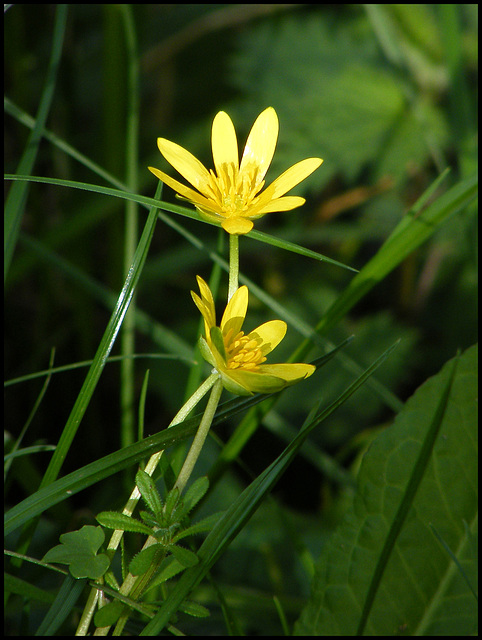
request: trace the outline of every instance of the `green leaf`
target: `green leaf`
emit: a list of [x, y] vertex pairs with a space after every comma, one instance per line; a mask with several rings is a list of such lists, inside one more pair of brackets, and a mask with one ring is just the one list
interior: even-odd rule
[[[8, 534], [47, 509], [80, 491], [122, 470], [159, 451], [167, 448], [194, 434], [202, 417], [198, 415], [160, 432], [141, 441], [123, 448], [59, 479], [50, 485], [43, 488], [32, 494], [10, 509], [4, 516], [4, 533]], [[239, 398], [231, 400], [220, 405], [213, 421], [214, 426], [239, 413], [266, 400], [267, 396], [257, 394], [248, 398]], [[316, 366], [326, 363], [340, 347], [311, 362]]]
[[106, 511], [99, 513], [96, 517], [97, 521], [103, 526], [110, 529], [128, 531], [130, 532], [141, 533], [148, 535], [152, 535], [152, 530], [147, 526], [138, 520], [128, 516], [126, 514]]
[[71, 576], [67, 574], [55, 598], [55, 599], [41, 623], [38, 627], [35, 634], [37, 636], [54, 636], [63, 623], [71, 613], [75, 606], [86, 584], [86, 579], [75, 579]]
[[215, 359], [204, 337], [200, 336], [198, 340], [198, 347], [200, 352], [203, 359], [214, 367], [215, 367], [216, 363]]
[[186, 514], [193, 509], [196, 504], [202, 499], [207, 492], [209, 488], [209, 480], [207, 476], [202, 476], [193, 482], [187, 490], [183, 498], [183, 510]]
[[[313, 582], [311, 598], [296, 626], [297, 635], [347, 636], [352, 635], [440, 635], [463, 636], [476, 634], [477, 601], [467, 583], [476, 584], [477, 562], [472, 541], [477, 531], [477, 347], [474, 346], [447, 363], [438, 374], [426, 381], [407, 402], [393, 424], [374, 440], [364, 457], [358, 478], [358, 488], [352, 508], [321, 554]], [[434, 533], [434, 528], [456, 557], [463, 574]]]
[[204, 618], [210, 616], [210, 611], [205, 607], [195, 602], [189, 600], [185, 600], [180, 607], [180, 611], [186, 614], [195, 617]]
[[119, 600], [114, 600], [99, 609], [95, 614], [94, 619], [94, 623], [96, 627], [108, 627], [115, 624], [122, 613], [125, 605]]
[[179, 488], [175, 487], [169, 491], [166, 497], [164, 512], [164, 519], [170, 523], [173, 516], [174, 509], [176, 508], [179, 502]]
[[139, 470], [136, 475], [136, 483], [139, 490], [144, 501], [150, 510], [157, 516], [161, 515], [162, 509], [162, 502], [152, 477], [143, 470]]
[[220, 328], [216, 326], [210, 328], [210, 336], [212, 342], [223, 359], [226, 363], [227, 359], [223, 336]]
[[[208, 222], [199, 215], [197, 211], [159, 200], [123, 190], [115, 189], [98, 185], [61, 179], [36, 176], [5, 174], [3, 179], [24, 182], [36, 182], [78, 189], [116, 197], [135, 202], [148, 208], [153, 207], [185, 217], [196, 220], [204, 224], [208, 224], [220, 228], [217, 224]], [[356, 271], [355, 269], [314, 251], [310, 250], [291, 242], [253, 230], [247, 236], [253, 239], [314, 259], [332, 264], [351, 271]], [[165, 214], [159, 213], [159, 218], [171, 226], [177, 226]], [[196, 239], [196, 246], [202, 246], [202, 242]]]
[[132, 560], [129, 566], [129, 572], [136, 576], [144, 574], [150, 567], [152, 563], [157, 552], [161, 549], [161, 545], [158, 544], [154, 544], [136, 554]]
[[177, 542], [179, 540], [189, 536], [194, 535], [208, 531], [210, 531], [221, 517], [223, 512], [219, 512], [211, 515], [190, 526], [176, 534], [173, 539], [173, 542]]
[[160, 525], [158, 519], [154, 517], [154, 516], [151, 511], [139, 510], [139, 514], [145, 524], [151, 528], [158, 528]]
[[175, 558], [182, 566], [187, 568], [195, 566], [199, 563], [199, 559], [195, 553], [185, 548], [175, 545], [171, 545], [169, 548], [170, 551]]
[[108, 569], [110, 562], [107, 554], [102, 554], [96, 555], [98, 550], [104, 541], [105, 536], [101, 528], [87, 525], [82, 527], [79, 531], [71, 532], [61, 535], [60, 540], [61, 544], [54, 547], [47, 552], [43, 559], [46, 562], [55, 562], [69, 565], [70, 572], [74, 578], [86, 578], [97, 579], [103, 575]]
[[186, 569], [174, 556], [167, 556], [161, 564], [159, 572], [156, 575], [150, 582], [146, 592], [164, 582], [170, 579]]

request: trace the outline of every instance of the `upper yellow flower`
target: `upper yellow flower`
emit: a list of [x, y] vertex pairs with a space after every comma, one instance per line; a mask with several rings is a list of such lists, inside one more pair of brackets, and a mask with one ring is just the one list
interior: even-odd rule
[[160, 152], [165, 158], [197, 191], [186, 186], [156, 168], [148, 167], [151, 172], [185, 198], [193, 203], [206, 219], [220, 224], [228, 233], [237, 235], [248, 233], [253, 227], [252, 220], [274, 211], [287, 211], [302, 205], [306, 199], [295, 196], [281, 197], [308, 176], [321, 165], [322, 159], [310, 158], [299, 162], [288, 169], [262, 192], [265, 183], [264, 178], [272, 160], [277, 142], [279, 126], [276, 111], [270, 106], [258, 116], [249, 134], [240, 165], [235, 128], [229, 116], [223, 110], [215, 116], [212, 127], [212, 148], [215, 171], [209, 170], [189, 152], [180, 146], [163, 138], [157, 140]]
[[239, 287], [226, 306], [220, 326], [216, 326], [214, 299], [208, 285], [201, 277], [197, 276], [201, 296], [191, 292], [194, 301], [204, 319], [205, 329], [205, 340], [202, 336], [199, 343], [203, 357], [214, 367], [221, 376], [225, 388], [238, 395], [252, 395], [256, 393], [271, 393], [276, 392], [311, 375], [316, 370], [313, 365], [301, 363], [264, 364], [266, 357], [284, 338], [287, 327], [286, 323], [280, 320], [266, 322], [246, 335], [241, 329], [246, 315], [248, 303], [248, 290], [246, 286]]

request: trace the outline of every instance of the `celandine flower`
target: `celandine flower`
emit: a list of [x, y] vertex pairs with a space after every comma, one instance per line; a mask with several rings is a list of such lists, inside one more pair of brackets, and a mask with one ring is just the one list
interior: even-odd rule
[[277, 142], [279, 126], [276, 111], [270, 106], [258, 116], [249, 134], [240, 164], [235, 128], [229, 116], [221, 111], [215, 116], [212, 127], [212, 149], [215, 171], [206, 169], [203, 164], [184, 148], [163, 138], [158, 138], [158, 147], [163, 156], [197, 191], [186, 186], [156, 168], [149, 167], [150, 171], [182, 196], [193, 203], [199, 211], [207, 220], [220, 224], [228, 233], [238, 235], [248, 233], [253, 227], [253, 220], [275, 211], [288, 211], [304, 204], [305, 198], [294, 196], [284, 196], [287, 192], [302, 181], [321, 165], [322, 159], [310, 158], [299, 162], [288, 169], [263, 191], [265, 175], [271, 163]]
[[199, 342], [202, 355], [221, 375], [224, 387], [233, 393], [240, 395], [252, 395], [256, 393], [269, 393], [276, 392], [311, 375], [316, 370], [313, 365], [301, 363], [264, 364], [267, 356], [284, 338], [287, 327], [286, 323], [280, 320], [266, 322], [246, 335], [241, 329], [246, 315], [248, 303], [248, 290], [246, 286], [239, 287], [226, 306], [220, 326], [216, 326], [214, 299], [208, 285], [201, 277], [197, 276], [201, 296], [191, 292], [194, 301], [204, 319], [205, 329], [205, 338], [201, 337]]

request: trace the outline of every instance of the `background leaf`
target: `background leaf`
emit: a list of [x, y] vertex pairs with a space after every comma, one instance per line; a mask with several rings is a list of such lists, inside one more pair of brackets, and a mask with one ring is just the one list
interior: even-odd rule
[[364, 457], [358, 478], [358, 487], [354, 502], [344, 521], [322, 552], [312, 586], [312, 595], [296, 627], [296, 635], [449, 635], [460, 636], [476, 634], [477, 603], [462, 574], [432, 531], [433, 526], [455, 555], [472, 583], [476, 584], [477, 561], [474, 553], [473, 538], [477, 532], [477, 347], [474, 346], [445, 365], [439, 373], [422, 385], [408, 401], [392, 425], [374, 440]]

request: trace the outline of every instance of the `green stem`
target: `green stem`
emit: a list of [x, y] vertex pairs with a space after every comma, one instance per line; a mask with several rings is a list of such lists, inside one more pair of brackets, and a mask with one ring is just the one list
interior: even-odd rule
[[223, 387], [221, 377], [217, 374], [212, 374], [218, 376], [214, 385], [202, 419], [187, 456], [174, 486], [179, 489], [180, 494], [187, 483], [201, 451], [203, 445], [208, 433], [214, 417], [221, 395]]
[[228, 298], [228, 302], [238, 288], [239, 264], [239, 235], [229, 234], [229, 277]]

